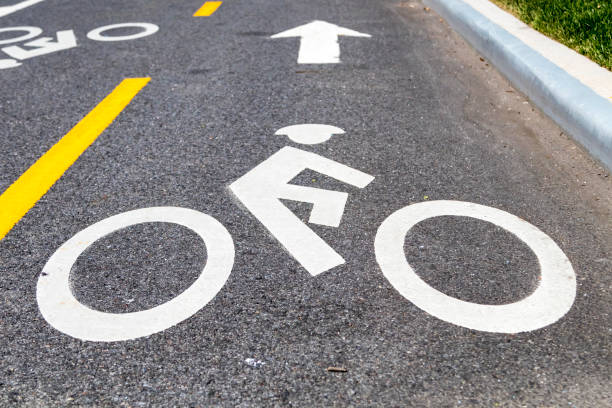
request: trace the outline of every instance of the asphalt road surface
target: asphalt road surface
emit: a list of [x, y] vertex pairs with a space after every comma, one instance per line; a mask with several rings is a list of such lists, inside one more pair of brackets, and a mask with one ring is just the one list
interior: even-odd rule
[[[0, 17], [0, 79], [0, 191], [4, 191], [38, 160], [46, 163], [36, 178], [22, 182], [14, 195], [34, 205], [0, 241], [0, 406], [259, 406], [612, 407], [612, 178], [511, 86], [422, 3], [373, 0], [227, 0], [217, 9], [211, 3], [196, 17], [203, 1], [46, 0]], [[84, 125], [72, 134], [96, 133], [77, 161], [69, 159], [70, 145], [52, 157], [44, 154], [83, 120]], [[68, 169], [39, 200], [35, 191], [62, 165]], [[14, 216], [11, 205], [0, 208], [4, 221]], [[123, 107], [112, 101], [97, 110], [93, 108], [119, 94]], [[149, 23], [112, 29], [105, 26], [126, 23]], [[116, 88], [126, 79], [138, 89]]]

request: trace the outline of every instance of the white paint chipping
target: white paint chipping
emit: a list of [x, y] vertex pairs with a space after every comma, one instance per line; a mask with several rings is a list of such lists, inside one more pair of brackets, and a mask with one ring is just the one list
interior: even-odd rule
[[278, 130], [274, 135], [286, 135], [291, 140], [296, 143], [310, 145], [323, 143], [329, 140], [334, 135], [339, 135], [345, 133], [343, 129], [334, 126], [321, 124], [300, 124], [285, 127]]
[[312, 22], [271, 36], [272, 39], [282, 38], [301, 37], [298, 59], [298, 64], [323, 64], [340, 63], [340, 48], [338, 40], [338, 36], [361, 37], [369, 38], [371, 35], [355, 31], [322, 21], [316, 20]]
[[348, 193], [288, 184], [291, 180], [304, 170], [310, 169], [359, 188], [365, 188], [375, 177], [316, 154], [290, 147], [284, 147], [229, 186], [231, 190], [246, 207], [311, 275], [317, 275], [344, 263], [344, 259], [287, 208], [281, 203], [280, 199], [312, 203], [312, 209], [309, 222], [322, 225], [335, 227], [339, 226], [348, 197]]
[[12, 57], [19, 60], [23, 60], [32, 58], [76, 47], [77, 43], [73, 30], [66, 30], [57, 32], [57, 40], [55, 40], [51, 37], [40, 37], [23, 45], [34, 49], [25, 49], [20, 46], [13, 46], [2, 48], [3, 52]]
[[[489, 332], [506, 333], [515, 333], [536, 330], [556, 322], [570, 310], [575, 299], [576, 287], [576, 277], [571, 264], [563, 252], [550, 237], [529, 223], [511, 214], [494, 208], [467, 202], [451, 201], [430, 201], [407, 206], [393, 213], [382, 223], [377, 232], [375, 240], [376, 258], [384, 275], [400, 294], [423, 310], [444, 321], [471, 329]], [[471, 217], [492, 223], [514, 234], [532, 250], [538, 259], [541, 270], [541, 281], [538, 288], [529, 296], [514, 303], [503, 305], [484, 305], [463, 301], [446, 295], [430, 286], [419, 277], [407, 262], [404, 250], [405, 235], [414, 225], [429, 218], [446, 215]]]
[[[155, 207], [135, 210], [116, 215], [101, 221], [83, 230], [67, 241], [52, 255], [43, 269], [37, 285], [37, 298], [40, 312], [49, 324], [63, 333], [82, 340], [107, 342], [127, 340], [150, 335], [162, 331], [179, 323], [193, 315], [208, 303], [222, 288], [230, 274], [234, 260], [234, 243], [228, 231], [214, 218], [195, 210], [175, 207]], [[192, 285], [175, 298], [161, 305], [140, 312], [115, 314], [97, 311], [84, 306], [74, 296], [70, 287], [70, 271], [80, 254], [100, 238], [124, 228], [145, 222], [160, 222], [175, 223], [191, 229], [201, 237], [207, 249], [207, 262], [201, 274]]]
[[18, 11], [32, 6], [36, 4], [45, 1], [43, 0], [25, 0], [15, 4], [7, 6], [0, 6], [0, 17], [3, 17]]
[[[122, 23], [120, 24], [116, 24], [100, 27], [91, 31], [87, 35], [88, 38], [95, 41], [109, 42], [134, 40], [155, 34], [160, 29], [157, 25], [150, 23]], [[104, 32], [119, 28], [140, 28], [143, 30], [134, 34], [122, 36], [118, 36], [102, 35]]]
[[260, 360], [257, 360], [253, 358], [248, 358], [243, 361], [246, 363], [246, 364], [252, 367], [257, 368], [264, 366], [266, 363]]

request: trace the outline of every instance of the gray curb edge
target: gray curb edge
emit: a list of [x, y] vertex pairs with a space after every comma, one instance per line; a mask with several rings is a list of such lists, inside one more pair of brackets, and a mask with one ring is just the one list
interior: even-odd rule
[[475, 48], [494, 65], [522, 92], [528, 96], [535, 104], [589, 151], [594, 157], [601, 161], [612, 172], [612, 103], [601, 96], [534, 50], [461, 0], [425, 0], [423, 1], [440, 15]]

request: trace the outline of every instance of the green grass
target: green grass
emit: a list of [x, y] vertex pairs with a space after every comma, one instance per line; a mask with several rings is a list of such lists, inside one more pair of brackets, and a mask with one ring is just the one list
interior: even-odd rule
[[492, 0], [535, 29], [586, 56], [607, 69], [612, 70], [612, 0]]

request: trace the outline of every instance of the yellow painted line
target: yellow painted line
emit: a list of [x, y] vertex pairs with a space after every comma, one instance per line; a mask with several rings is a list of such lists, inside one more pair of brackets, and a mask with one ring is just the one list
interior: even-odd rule
[[208, 1], [203, 4], [201, 8], [195, 12], [193, 16], [196, 17], [207, 17], [211, 15], [221, 6], [222, 2], [223, 1]]
[[37, 202], [78, 158], [114, 120], [120, 113], [150, 80], [150, 78], [130, 78], [124, 80], [86, 116], [12, 184], [0, 197], [0, 241], [13, 227]]

